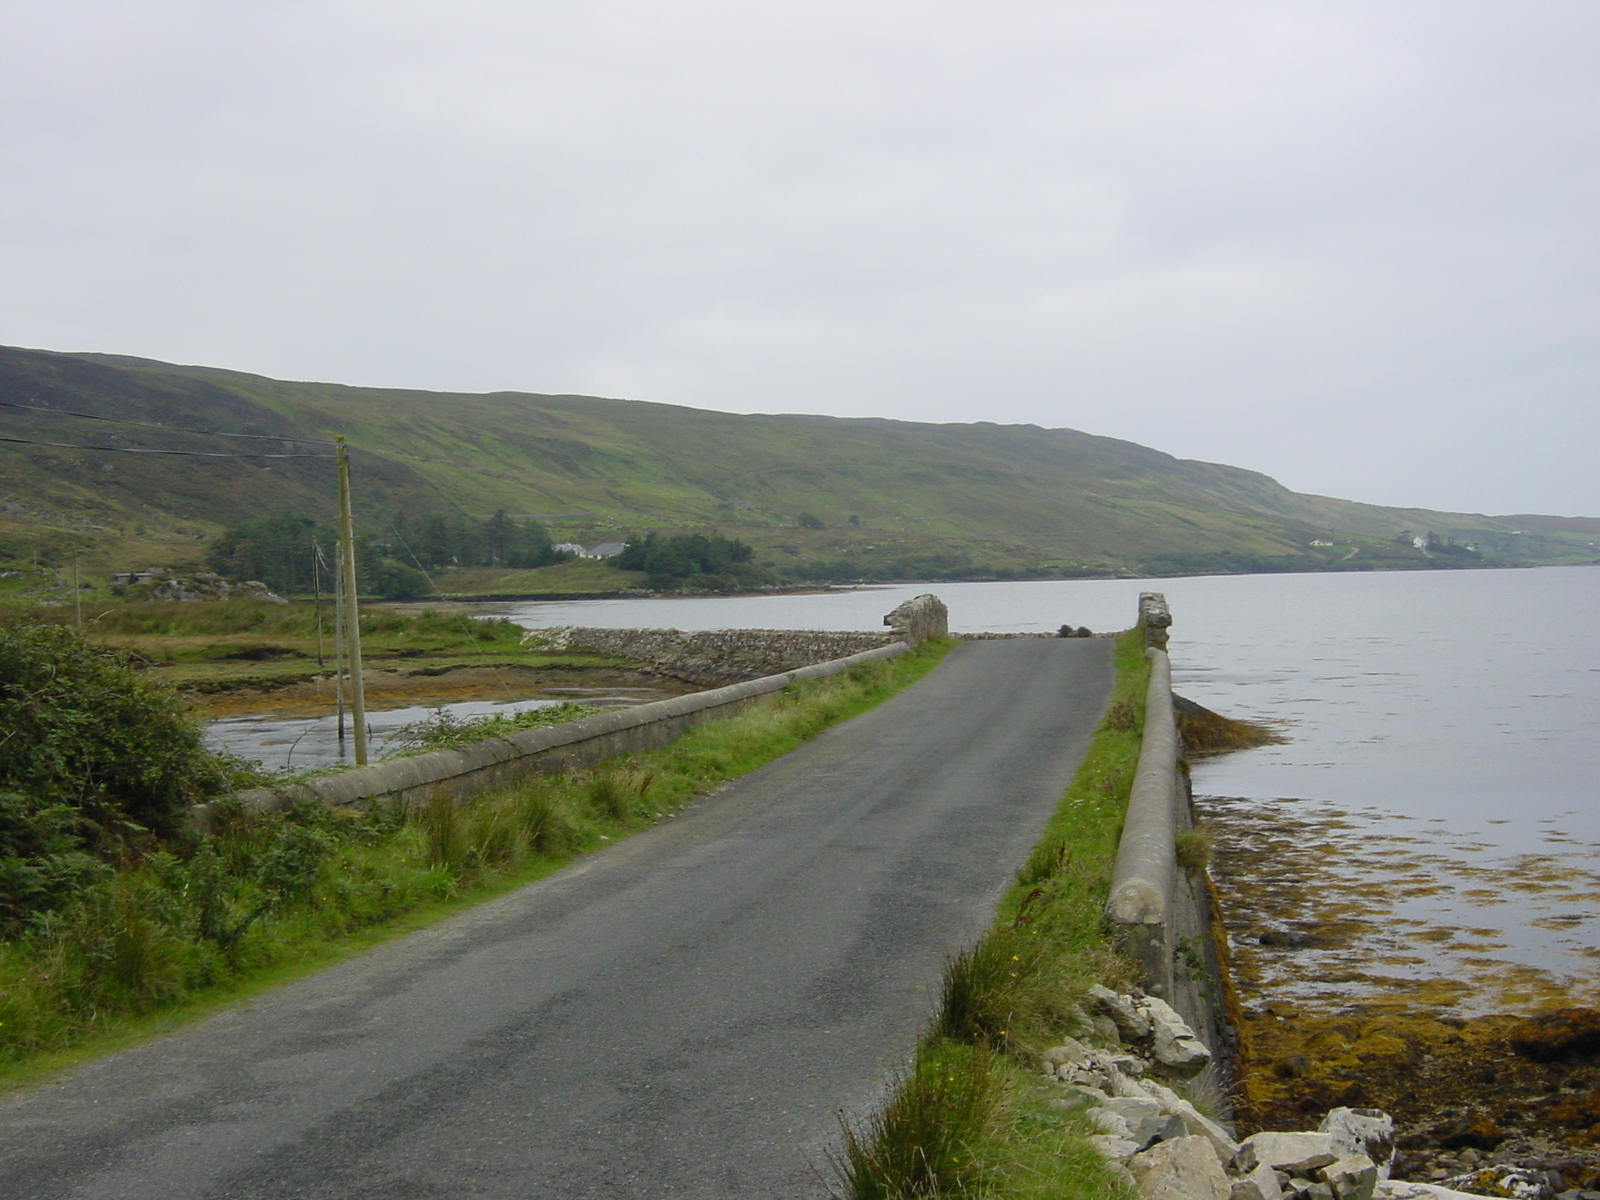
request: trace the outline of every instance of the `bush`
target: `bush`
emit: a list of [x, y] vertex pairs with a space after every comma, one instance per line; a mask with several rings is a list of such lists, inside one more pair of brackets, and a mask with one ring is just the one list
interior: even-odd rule
[[222, 792], [230, 782], [225, 762], [203, 748], [199, 727], [176, 694], [141, 677], [119, 653], [91, 646], [74, 630], [63, 626], [0, 622], [0, 809], [0, 924], [54, 906], [92, 867], [83, 852], [106, 851], [144, 833], [171, 834], [188, 806]]

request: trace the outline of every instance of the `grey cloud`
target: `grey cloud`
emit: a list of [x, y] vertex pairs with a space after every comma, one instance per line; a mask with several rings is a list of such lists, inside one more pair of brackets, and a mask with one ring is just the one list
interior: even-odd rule
[[0, 43], [0, 243], [9, 269], [0, 296], [0, 341], [214, 363], [283, 376], [414, 387], [592, 391], [719, 408], [1064, 424], [1274, 473], [1292, 487], [1390, 503], [1597, 514], [1595, 84], [1589, 62], [1600, 14], [1587, 0], [1524, 5], [1431, 0], [1408, 3], [973, 2], [795, 3], [254, 2], [60, 1], [11, 6]]

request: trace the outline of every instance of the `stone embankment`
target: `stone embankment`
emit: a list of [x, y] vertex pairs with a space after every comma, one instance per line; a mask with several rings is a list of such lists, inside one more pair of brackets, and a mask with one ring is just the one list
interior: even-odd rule
[[947, 606], [933, 594], [923, 594], [903, 603], [883, 618], [886, 631], [826, 631], [751, 629], [681, 631], [674, 629], [612, 629], [589, 627], [564, 627], [531, 631], [524, 640], [526, 644], [558, 650], [586, 649], [645, 665], [651, 672], [704, 687], [716, 687], [782, 673], [899, 643], [914, 646], [930, 638], [949, 636]]
[[887, 632], [839, 632], [751, 629], [680, 631], [673, 629], [605, 629], [585, 626], [532, 631], [525, 639], [525, 644], [565, 651], [584, 648], [646, 666], [650, 672], [703, 687], [713, 687], [776, 674], [882, 647], [898, 640]]
[[1395, 1121], [1381, 1110], [1343, 1107], [1331, 1109], [1313, 1130], [1260, 1132], [1238, 1140], [1229, 1126], [1204, 1114], [1194, 1098], [1207, 1099], [1202, 1077], [1212, 1054], [1172, 1007], [1156, 997], [1095, 987], [1084, 998], [1071, 1034], [1042, 1055], [1042, 1070], [1061, 1089], [1060, 1106], [1084, 1111], [1098, 1133], [1090, 1137], [1097, 1150], [1145, 1200], [1462, 1200], [1478, 1194], [1546, 1200], [1556, 1194], [1544, 1171], [1508, 1164], [1425, 1183], [1389, 1178], [1396, 1159]]

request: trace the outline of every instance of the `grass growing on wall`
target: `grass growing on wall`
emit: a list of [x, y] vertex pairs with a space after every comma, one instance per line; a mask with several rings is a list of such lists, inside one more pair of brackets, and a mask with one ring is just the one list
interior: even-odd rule
[[890, 1102], [863, 1125], [848, 1127], [836, 1167], [842, 1200], [902, 1200], [986, 1196], [1038, 1200], [1099, 1200], [1123, 1194], [1087, 1138], [1080, 1116], [1050, 1104], [1062, 1094], [1040, 1078], [1039, 1055], [1081, 1020], [1075, 1004], [1092, 983], [1125, 984], [1125, 969], [1112, 948], [1104, 912], [1127, 800], [1137, 763], [1149, 673], [1141, 630], [1122, 635], [1117, 645], [1115, 683], [1108, 709], [1071, 784], [1000, 906], [990, 933], [946, 965], [939, 1011]]
[[87, 881], [69, 905], [40, 915], [0, 940], [0, 1081], [13, 1084], [134, 1037], [156, 1032], [236, 997], [335, 961], [377, 940], [548, 874], [572, 858], [641, 829], [709, 790], [802, 744], [827, 727], [872, 707], [933, 669], [953, 643], [928, 642], [899, 658], [859, 664], [829, 679], [796, 682], [756, 709], [697, 727], [667, 747], [561, 776], [537, 777], [459, 806], [441, 802], [403, 811], [390, 806], [361, 811], [305, 804], [274, 814], [228, 814], [208, 833], [144, 845]]

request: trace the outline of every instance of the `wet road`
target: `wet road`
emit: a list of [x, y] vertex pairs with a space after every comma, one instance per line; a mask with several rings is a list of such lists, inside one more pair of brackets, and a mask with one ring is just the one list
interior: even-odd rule
[[931, 1012], [942, 958], [974, 938], [1072, 775], [1109, 691], [1111, 643], [1101, 639], [965, 642], [923, 682], [654, 828], [541, 882], [284, 988], [176, 1035], [93, 1063], [36, 1092], [0, 1102], [0, 1197], [183, 1200], [190, 1198], [503, 1198], [743, 1200], [821, 1196], [839, 1110], [862, 1114], [873, 1104]]

